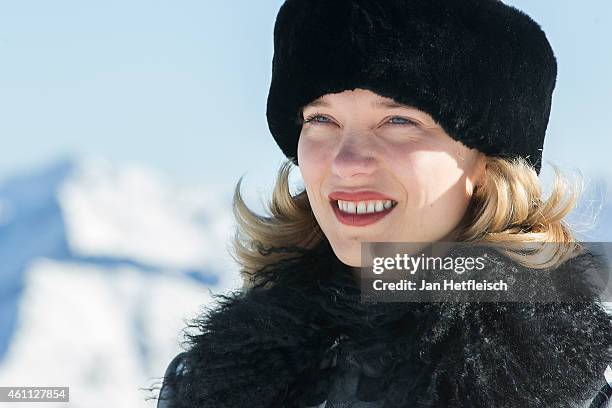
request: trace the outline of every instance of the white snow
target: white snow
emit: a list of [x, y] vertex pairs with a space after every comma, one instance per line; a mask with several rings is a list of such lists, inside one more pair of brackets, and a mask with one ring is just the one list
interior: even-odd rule
[[193, 317], [202, 305], [210, 303], [211, 299], [204, 287], [196, 286], [187, 279], [179, 276], [147, 275], [131, 268], [121, 268], [114, 270], [49, 260], [37, 260], [27, 272], [26, 289], [20, 303], [20, 323], [6, 361], [0, 372], [0, 384], [19, 386], [70, 386], [70, 407], [139, 407], [152, 406], [153, 401], [144, 402], [149, 394], [139, 388], [153, 386], [154, 378], [162, 375], [166, 365], [177, 351], [185, 319]]
[[[180, 350], [187, 322], [212, 304], [211, 294], [225, 293], [241, 286], [237, 266], [228, 254], [229, 243], [233, 230], [230, 202], [232, 185], [225, 190], [175, 184], [159, 172], [134, 164], [116, 164], [102, 158], [89, 157], [66, 163], [55, 164], [34, 174], [7, 181], [0, 188], [0, 226], [10, 226], [9, 236], [20, 239], [0, 240], [0, 253], [13, 254], [14, 260], [4, 259], [0, 271], [0, 284], [6, 287], [19, 287], [19, 276], [24, 280], [23, 291], [14, 299], [18, 302], [17, 323], [0, 369], [0, 383], [4, 386], [70, 386], [70, 403], [44, 403], [49, 407], [62, 406], [96, 408], [155, 407], [156, 401], [150, 398], [158, 393], [144, 388], [159, 385], [167, 365]], [[205, 285], [203, 278], [217, 279], [217, 284]], [[21, 402], [22, 407], [41, 405]]]
[[79, 162], [74, 172], [57, 193], [65, 219], [69, 246], [77, 253], [90, 256], [113, 256], [169, 268], [196, 268], [204, 266], [224, 270], [233, 266], [227, 255], [226, 246], [231, 236], [233, 221], [231, 216], [228, 191], [211, 191], [202, 187], [173, 185], [162, 174], [135, 164], [119, 167], [102, 158]]

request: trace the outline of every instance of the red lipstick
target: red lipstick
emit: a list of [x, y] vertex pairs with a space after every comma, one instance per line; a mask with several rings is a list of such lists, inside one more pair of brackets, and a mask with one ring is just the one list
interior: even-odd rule
[[335, 201], [339, 200], [350, 201], [354, 201], [381, 200], [390, 200], [395, 201], [394, 199], [376, 191], [369, 191], [357, 191], [353, 192], [341, 191], [334, 191], [329, 195], [329, 199]]
[[[391, 212], [395, 207], [396, 201], [384, 194], [373, 191], [347, 192], [342, 191], [337, 191], [329, 194], [330, 202], [337, 219], [343, 224], [351, 226], [366, 226], [378, 222]], [[385, 201], [389, 200], [393, 201], [393, 205], [379, 212], [356, 214], [358, 213], [348, 213], [343, 211], [339, 208], [337, 200], [357, 202], [360, 201], [367, 201], [378, 200]]]

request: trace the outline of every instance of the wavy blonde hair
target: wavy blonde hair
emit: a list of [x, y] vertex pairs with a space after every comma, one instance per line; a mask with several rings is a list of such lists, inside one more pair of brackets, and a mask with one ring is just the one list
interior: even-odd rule
[[[581, 193], [581, 184], [571, 184], [554, 165], [554, 180], [551, 194], [544, 200], [537, 173], [529, 163], [521, 157], [509, 158], [485, 156], [485, 176], [483, 182], [475, 187], [471, 200], [462, 219], [449, 235], [453, 242], [474, 242], [498, 248], [510, 257], [525, 266], [538, 269], [555, 267], [582, 251], [583, 247], [576, 240], [570, 226], [565, 218], [576, 205]], [[233, 199], [233, 211], [237, 225], [232, 244], [232, 257], [240, 266], [245, 288], [250, 286], [260, 269], [296, 255], [290, 251], [269, 251], [273, 247], [313, 249], [326, 238], [314, 216], [305, 189], [295, 195], [290, 194], [289, 175], [294, 165], [289, 159], [280, 166], [271, 198], [267, 205], [267, 215], [258, 215], [247, 207], [240, 193], [242, 176], [235, 187]]]

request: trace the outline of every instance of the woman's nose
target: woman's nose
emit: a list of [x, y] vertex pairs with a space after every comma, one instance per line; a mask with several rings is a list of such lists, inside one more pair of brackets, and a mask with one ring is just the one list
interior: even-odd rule
[[[368, 175], [375, 171], [377, 164], [374, 152], [374, 147], [364, 139], [364, 135], [355, 137], [349, 136], [345, 138], [339, 148], [332, 164], [332, 172], [342, 178], [349, 178], [361, 174]], [[365, 134], [365, 137], [370, 136]]]

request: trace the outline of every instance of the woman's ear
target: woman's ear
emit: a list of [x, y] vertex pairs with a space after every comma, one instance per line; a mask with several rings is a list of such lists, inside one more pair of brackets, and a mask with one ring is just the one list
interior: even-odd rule
[[482, 187], [485, 183], [487, 175], [486, 169], [487, 165], [487, 157], [483, 152], [478, 152], [477, 167], [475, 175], [474, 181], [476, 188]]

